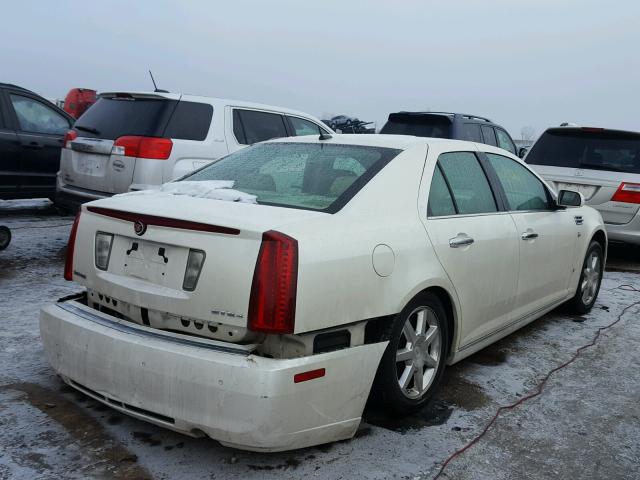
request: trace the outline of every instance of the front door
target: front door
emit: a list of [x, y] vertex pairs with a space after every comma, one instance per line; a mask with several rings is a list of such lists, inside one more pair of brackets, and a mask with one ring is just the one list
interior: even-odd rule
[[20, 178], [20, 147], [18, 141], [17, 135], [13, 128], [13, 123], [7, 113], [2, 90], [0, 90], [0, 198], [15, 198], [18, 194]]
[[59, 168], [60, 154], [64, 136], [71, 125], [68, 119], [44, 103], [25, 94], [10, 92], [8, 96], [10, 104], [15, 115], [17, 134], [21, 150], [20, 161], [21, 195], [44, 196], [50, 196], [55, 192], [56, 174]]
[[438, 258], [454, 286], [460, 305], [460, 343], [463, 348], [473, 342], [481, 340], [511, 321], [518, 277], [519, 247], [514, 222], [508, 213], [498, 211], [498, 204], [480, 162], [473, 152], [452, 152], [440, 154], [431, 182], [425, 227]]
[[557, 209], [548, 190], [538, 178], [519, 162], [501, 155], [487, 153], [488, 162], [493, 167], [502, 187], [505, 200], [517, 230], [519, 248], [520, 268], [515, 306], [515, 318], [521, 318], [533, 314], [550, 306], [565, 298], [572, 287], [570, 283], [575, 263], [576, 246], [579, 228], [571, 211]]

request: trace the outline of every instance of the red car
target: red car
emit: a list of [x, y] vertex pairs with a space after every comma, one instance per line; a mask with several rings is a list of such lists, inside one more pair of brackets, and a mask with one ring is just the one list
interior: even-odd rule
[[69, 114], [75, 118], [80, 117], [91, 105], [95, 103], [97, 99], [95, 90], [82, 88], [73, 88], [68, 93], [65, 99], [64, 106], [64, 110]]

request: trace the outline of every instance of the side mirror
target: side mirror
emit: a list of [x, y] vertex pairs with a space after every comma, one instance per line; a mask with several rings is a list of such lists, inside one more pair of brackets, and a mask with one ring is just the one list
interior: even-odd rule
[[525, 157], [530, 147], [521, 147], [518, 151], [518, 157], [522, 159]]
[[584, 205], [584, 198], [582, 194], [578, 192], [569, 190], [560, 190], [558, 196], [557, 201], [557, 205], [563, 207], [580, 207]]

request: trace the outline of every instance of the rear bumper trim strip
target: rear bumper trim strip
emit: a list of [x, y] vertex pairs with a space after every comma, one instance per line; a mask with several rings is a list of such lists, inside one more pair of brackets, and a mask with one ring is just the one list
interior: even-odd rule
[[101, 325], [124, 333], [157, 339], [163, 341], [170, 342], [185, 346], [200, 348], [232, 354], [247, 356], [251, 354], [252, 346], [228, 346], [211, 343], [207, 341], [187, 338], [154, 330], [147, 327], [140, 327], [128, 324], [118, 319], [111, 320], [102, 315], [99, 315], [90, 311], [73, 301], [62, 302], [55, 304], [61, 309], [85, 319]]

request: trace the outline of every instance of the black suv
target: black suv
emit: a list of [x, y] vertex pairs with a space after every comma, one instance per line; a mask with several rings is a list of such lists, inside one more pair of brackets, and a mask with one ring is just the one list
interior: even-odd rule
[[74, 119], [61, 109], [38, 95], [24, 88], [9, 84], [0, 83], [0, 199], [34, 198], [39, 197], [54, 198], [56, 186], [56, 174], [59, 169], [60, 153], [65, 134], [73, 124]]
[[390, 113], [387, 122], [381, 130], [380, 134], [390, 134], [407, 135], [465, 140], [497, 146], [506, 150], [515, 155], [517, 151], [515, 144], [505, 129], [486, 118], [474, 115], [442, 112], [406, 112]]

